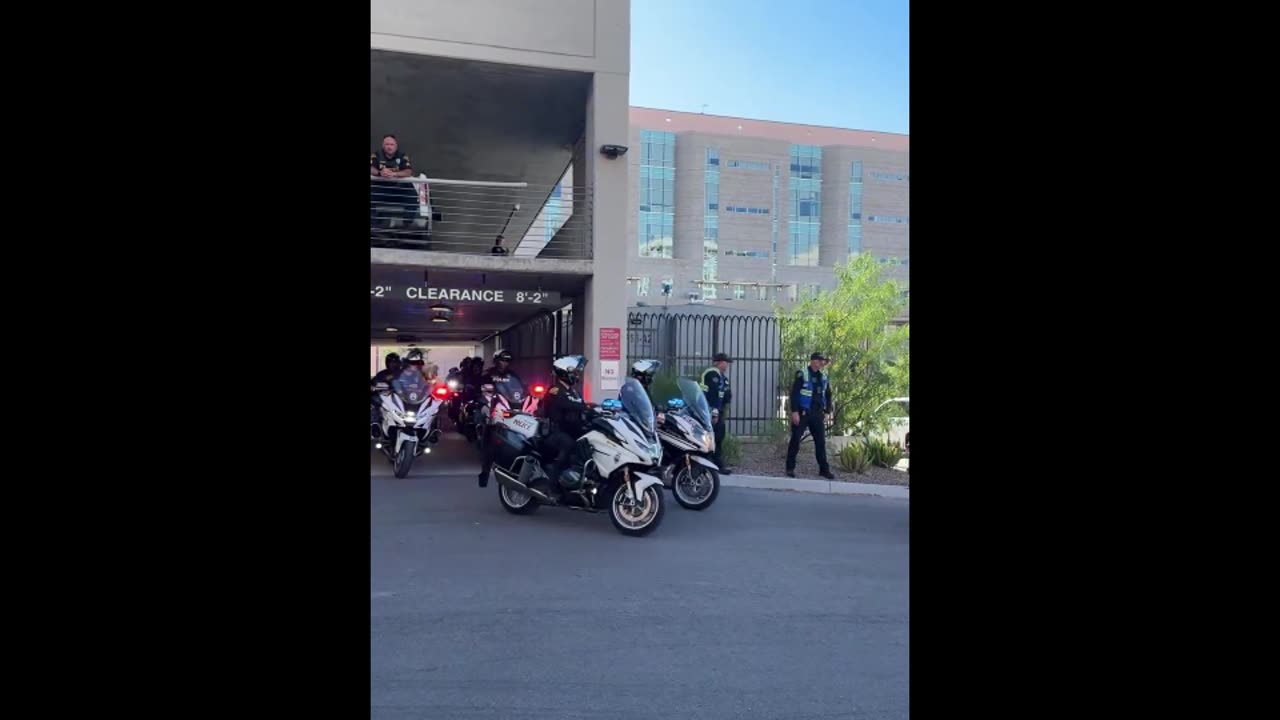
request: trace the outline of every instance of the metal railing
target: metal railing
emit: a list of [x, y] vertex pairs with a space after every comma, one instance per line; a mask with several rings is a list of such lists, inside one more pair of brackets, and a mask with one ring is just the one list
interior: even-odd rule
[[628, 315], [627, 366], [639, 359], [656, 359], [663, 363], [661, 370], [696, 380], [709, 368], [716, 353], [727, 352], [733, 360], [728, 375], [733, 393], [725, 428], [730, 434], [741, 436], [763, 435], [778, 418], [781, 358], [781, 340], [777, 318], [770, 316], [745, 316], [702, 314], [632, 312]]
[[397, 179], [371, 177], [371, 244], [375, 246], [482, 255], [576, 259], [592, 258], [591, 215], [592, 189], [580, 186], [534, 186], [527, 184], [416, 177]]

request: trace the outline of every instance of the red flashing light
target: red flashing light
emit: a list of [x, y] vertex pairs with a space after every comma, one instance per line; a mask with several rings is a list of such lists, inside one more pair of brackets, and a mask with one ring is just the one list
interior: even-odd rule
[[450, 393], [450, 391], [446, 385], [440, 385], [435, 388], [434, 393], [437, 397], [442, 398], [446, 398]]
[[536, 396], [541, 396], [545, 392], [546, 388], [541, 384], [537, 384], [533, 386], [533, 394]]

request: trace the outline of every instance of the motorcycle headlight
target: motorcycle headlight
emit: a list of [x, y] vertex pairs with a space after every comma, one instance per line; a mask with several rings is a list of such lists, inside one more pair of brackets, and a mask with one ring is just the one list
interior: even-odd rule
[[405, 422], [412, 423], [416, 422], [416, 412], [409, 412], [405, 414]]
[[712, 433], [702, 432], [701, 443], [705, 452], [710, 453], [714, 453], [714, 436]]

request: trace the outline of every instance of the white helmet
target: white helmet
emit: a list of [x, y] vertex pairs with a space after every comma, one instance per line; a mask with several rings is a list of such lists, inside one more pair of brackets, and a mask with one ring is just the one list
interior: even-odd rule
[[563, 380], [571, 385], [575, 384], [581, 375], [587, 361], [582, 355], [567, 355], [557, 359], [553, 363], [553, 370], [557, 378]]

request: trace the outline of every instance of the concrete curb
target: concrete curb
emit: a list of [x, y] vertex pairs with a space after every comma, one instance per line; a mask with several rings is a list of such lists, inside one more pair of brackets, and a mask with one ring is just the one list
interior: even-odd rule
[[867, 495], [909, 500], [909, 488], [903, 486], [792, 478], [787, 478], [733, 474], [729, 476], [721, 476], [722, 486], [774, 490], [787, 490], [791, 491], [824, 494]]

